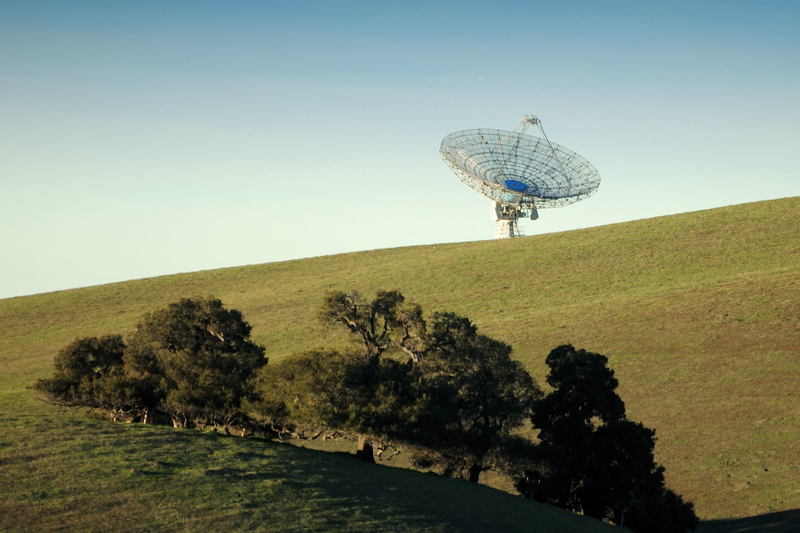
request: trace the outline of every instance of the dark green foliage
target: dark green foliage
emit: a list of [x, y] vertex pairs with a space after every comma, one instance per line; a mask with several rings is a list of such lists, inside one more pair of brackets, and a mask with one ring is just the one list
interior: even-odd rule
[[639, 423], [626, 420], [615, 420], [597, 428], [592, 435], [591, 441], [593, 445], [588, 458], [581, 494], [582, 507], [585, 514], [599, 518], [608, 518], [619, 524], [624, 518], [623, 513], [635, 506], [644, 495], [656, 491], [663, 483], [663, 468], [655, 464], [653, 454], [655, 432]]
[[359, 338], [364, 354], [367, 358], [378, 358], [385, 352], [394, 348], [402, 351], [414, 361], [418, 361], [426, 351], [425, 337], [426, 333], [426, 326], [420, 305], [406, 302], [404, 296], [397, 291], [378, 291], [374, 299], [368, 302], [358, 291], [335, 291], [326, 294], [319, 316], [323, 323], [344, 325], [348, 330]]
[[261, 399], [252, 405], [271, 425], [282, 430], [304, 435], [317, 433], [321, 430], [340, 432], [351, 435], [368, 434], [386, 441], [401, 435], [407, 421], [407, 413], [414, 400], [411, 381], [412, 369], [407, 365], [388, 358], [366, 359], [357, 354], [315, 351], [296, 356], [263, 368], [256, 387]]
[[438, 312], [433, 315], [430, 327], [424, 331], [425, 344], [428, 350], [436, 350], [443, 353], [454, 353], [463, 348], [471, 344], [477, 334], [477, 327], [471, 323], [469, 319], [450, 312]]
[[[419, 306], [408, 303], [398, 291], [379, 291], [374, 299], [368, 303], [358, 292], [336, 292], [326, 295], [320, 315], [325, 322], [343, 324], [360, 338], [367, 362], [353, 359], [347, 363], [347, 379], [336, 379], [334, 385], [319, 383], [320, 377], [331, 373], [316, 368], [313, 387], [304, 381], [302, 389], [336, 386], [335, 398], [315, 403], [317, 420], [326, 425], [389, 439], [401, 440], [422, 447], [416, 455], [417, 465], [437, 468], [449, 474], [456, 474], [477, 482], [481, 472], [498, 464], [504, 443], [524, 420], [534, 399], [540, 396], [539, 390], [530, 376], [519, 363], [511, 359], [511, 346], [477, 333], [477, 329], [468, 318], [449, 312], [435, 313], [427, 324]], [[345, 397], [350, 418], [324, 416], [340, 399]], [[393, 352], [409, 355], [406, 365], [380, 355]], [[304, 370], [315, 365], [305, 363]]]
[[68, 404], [81, 404], [95, 406], [103, 406], [106, 402], [96, 397], [96, 391], [109, 389], [111, 383], [121, 379], [123, 372], [123, 356], [125, 345], [120, 335], [78, 338], [58, 352], [54, 359], [55, 374], [53, 378], [39, 380], [35, 385], [36, 388]]
[[128, 340], [125, 362], [126, 373], [136, 380], [149, 407], [157, 408], [171, 415], [174, 424], [185, 425], [192, 422], [223, 423], [237, 413], [242, 401], [251, 393], [251, 379], [257, 370], [266, 364], [264, 349], [250, 340], [251, 328], [239, 311], [226, 309], [220, 300], [210, 298], [182, 299], [156, 312], [145, 315]]
[[91, 380], [107, 375], [113, 371], [117, 371], [121, 366], [125, 345], [120, 335], [111, 335], [98, 338], [94, 337], [77, 339], [58, 353], [54, 360], [54, 366], [57, 374], [77, 382], [83, 378]]
[[[425, 324], [420, 306], [405, 303], [405, 298], [397, 291], [378, 291], [374, 300], [368, 301], [357, 291], [337, 291], [326, 294], [319, 316], [323, 323], [343, 325], [361, 341], [363, 362], [353, 361], [349, 362], [351, 378], [346, 383], [347, 391], [339, 391], [342, 396], [356, 401], [350, 403], [352, 418], [347, 424], [338, 426], [349, 431], [363, 432], [359, 437], [357, 455], [368, 462], [374, 461], [369, 435], [386, 437], [404, 433], [398, 418], [413, 400], [405, 384], [410, 382], [408, 372], [411, 368], [401, 368], [396, 361], [380, 357], [386, 352], [393, 349], [405, 352], [412, 361], [418, 361], [421, 354]], [[398, 387], [405, 387], [405, 392], [398, 396]], [[388, 381], [385, 376], [387, 372], [393, 377]], [[404, 403], [399, 406], [400, 397]]]
[[640, 504], [630, 510], [622, 524], [635, 532], [666, 533], [693, 531], [699, 525], [699, 520], [694, 511], [694, 505], [690, 502], [686, 501], [679, 495], [668, 489], [662, 487], [661, 489], [648, 494]]
[[345, 292], [338, 291], [326, 294], [320, 313], [320, 318], [324, 323], [341, 324], [360, 338], [364, 351], [364, 355], [369, 358], [377, 358], [392, 345], [392, 330], [397, 322], [397, 308], [404, 300], [403, 296], [397, 291], [379, 291], [374, 299], [368, 303], [357, 291]]
[[251, 328], [238, 311], [225, 309], [221, 301], [211, 298], [197, 298], [183, 300], [144, 316], [126, 345], [120, 336], [78, 339], [59, 352], [54, 361], [55, 377], [37, 383], [36, 387], [65, 403], [106, 408], [116, 417], [122, 415], [147, 422], [159, 417], [169, 417], [175, 425], [209, 424], [227, 424], [238, 416], [241, 402], [252, 394], [251, 379], [257, 370], [267, 363], [263, 348], [253, 343], [249, 337]]
[[564, 345], [551, 351], [546, 360], [551, 370], [546, 381], [555, 389], [534, 404], [532, 421], [539, 434], [540, 444], [523, 473], [515, 476], [516, 487], [525, 496], [629, 527], [635, 531], [685, 531], [698, 525], [691, 503], [686, 503], [664, 486], [663, 468], [654, 462], [655, 431], [626, 419], [624, 405], [615, 392], [618, 383], [604, 356]]
[[350, 416], [348, 407], [353, 401], [354, 392], [349, 385], [351, 370], [351, 359], [336, 352], [315, 351], [284, 359], [278, 363], [262, 368], [254, 389], [259, 398], [249, 406], [274, 427], [287, 431], [303, 433], [306, 429], [314, 431], [322, 427], [337, 427], [345, 424]]
[[545, 381], [555, 390], [537, 402], [534, 418], [534, 424], [544, 432], [539, 439], [546, 439], [551, 432], [561, 429], [571, 431], [579, 424], [591, 429], [594, 421], [609, 422], [622, 419], [625, 415], [624, 404], [615, 391], [618, 385], [613, 370], [607, 367], [608, 359], [602, 355], [581, 350], [577, 350], [570, 345], [563, 345], [551, 350], [545, 361], [550, 370]]
[[516, 361], [511, 358], [511, 346], [477, 333], [477, 328], [466, 318], [450, 313], [438, 313], [433, 316], [427, 342], [428, 352], [419, 364], [420, 374], [417, 385], [416, 419], [409, 429], [409, 437], [427, 448], [417, 456], [417, 463], [423, 466], [438, 465], [443, 471], [460, 475], [474, 482], [478, 481], [481, 472], [495, 466], [501, 461], [502, 451], [513, 431], [521, 425], [529, 413], [533, 401], [540, 396], [540, 391], [527, 371]]
[[539, 430], [540, 452], [547, 462], [547, 468], [529, 474], [517, 483], [521, 493], [536, 499], [575, 511], [583, 511], [583, 488], [594, 447], [594, 433], [597, 426], [623, 419], [625, 414], [624, 405], [615, 392], [618, 383], [612, 370], [606, 366], [607, 358], [602, 355], [575, 349], [569, 345], [563, 345], [552, 350], [545, 360], [550, 370], [546, 381], [554, 390], [536, 402], [531, 419], [534, 426]]

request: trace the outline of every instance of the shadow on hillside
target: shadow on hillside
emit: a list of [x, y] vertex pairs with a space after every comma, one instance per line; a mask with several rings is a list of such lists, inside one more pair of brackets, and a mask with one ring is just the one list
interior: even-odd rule
[[759, 532], [774, 533], [792, 533], [800, 531], [800, 509], [771, 513], [750, 517], [735, 519], [714, 520], [703, 522], [698, 529], [698, 533], [755, 533]]
[[[325, 452], [299, 447], [288, 443], [263, 440], [261, 449], [239, 450], [232, 454], [221, 455], [204, 469], [203, 474], [224, 482], [225, 486], [248, 496], [244, 507], [255, 509], [269, 506], [273, 493], [262, 493], [255, 489], [265, 481], [314, 501], [319, 514], [303, 528], [327, 531], [357, 529], [388, 531], [404, 530], [411, 531], [448, 531], [459, 532], [492, 531], [539, 533], [555, 531], [603, 531], [606, 527], [601, 523], [515, 497], [488, 487], [437, 475], [365, 463], [348, 452]], [[261, 439], [243, 439], [237, 443], [230, 438], [213, 433], [194, 434], [190, 438], [245, 447], [256, 445]], [[502, 517], [495, 513], [498, 508], [503, 509]], [[351, 515], [362, 517], [353, 522]]]

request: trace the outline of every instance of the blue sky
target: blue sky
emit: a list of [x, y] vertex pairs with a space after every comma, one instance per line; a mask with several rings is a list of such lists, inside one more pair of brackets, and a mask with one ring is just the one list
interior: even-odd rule
[[163, 274], [395, 246], [485, 239], [493, 234], [489, 202], [460, 183], [438, 156], [439, 141], [451, 131], [477, 127], [513, 129], [525, 113], [539, 115], [551, 140], [580, 153], [597, 167], [603, 180], [596, 195], [573, 206], [541, 211], [539, 221], [522, 223], [530, 235], [800, 194], [797, 152], [800, 141], [800, 5], [796, 2], [336, 2], [4, 2], [0, 11], [0, 298]]

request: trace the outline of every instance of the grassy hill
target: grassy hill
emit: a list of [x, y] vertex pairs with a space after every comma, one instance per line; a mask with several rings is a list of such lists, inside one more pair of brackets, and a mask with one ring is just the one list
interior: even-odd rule
[[[182, 511], [170, 507], [174, 498], [192, 502], [181, 523], [188, 528], [195, 516], [221, 525], [226, 519], [245, 528], [248, 520], [268, 520], [271, 512], [248, 506], [248, 495], [260, 494], [263, 502], [292, 509], [284, 517], [303, 512], [305, 486], [291, 468], [330, 470], [346, 480], [351, 469], [362, 471], [345, 457], [234, 439], [235, 444], [207, 434], [194, 439], [168, 429], [105, 424], [36, 402], [25, 386], [49, 373], [54, 352], [76, 336], [128, 332], [142, 313], [185, 296], [214, 295], [243, 312], [272, 361], [309, 348], [344, 344], [346, 338], [317, 324], [315, 314], [325, 290], [355, 288], [368, 294], [379, 288], [398, 289], [428, 311], [446, 309], [470, 316], [482, 332], [508, 342], [541, 383], [544, 376], [544, 357], [553, 346], [566, 342], [607, 355], [618, 376], [630, 417], [658, 430], [657, 460], [666, 467], [669, 487], [693, 500], [702, 519], [738, 518], [777, 513], [784, 520], [800, 507], [800, 405], [797, 400], [800, 359], [800, 198], [789, 198], [561, 233], [507, 240], [399, 248], [169, 276], [24, 297], [0, 300], [0, 476], [1, 516], [46, 515], [42, 524], [72, 524], [85, 506], [86, 479], [105, 480], [88, 493], [100, 495], [107, 501], [98, 520], [166, 520]], [[340, 525], [371, 530], [376, 523], [428, 525], [433, 529], [483, 523], [480, 518], [448, 523], [431, 521], [425, 497], [415, 504], [386, 503], [386, 513], [372, 512], [354, 493], [367, 498], [374, 491], [354, 492], [343, 501], [337, 482], [315, 482], [321, 497], [308, 504], [327, 517], [308, 526], [333, 526], [350, 516], [364, 516], [362, 521]], [[463, 498], [493, 498], [491, 516], [526, 521], [539, 519], [539, 506], [515, 511], [521, 499], [412, 472], [375, 469], [363, 472], [363, 482], [391, 486], [396, 476], [409, 476], [408, 486], [465, 491]], [[128, 466], [118, 448], [128, 449], [143, 462], [148, 442], [168, 455], [146, 466]], [[262, 468], [282, 471], [270, 491], [258, 479]], [[215, 490], [222, 490], [223, 509], [215, 508]], [[246, 458], [257, 453], [267, 454], [252, 466]], [[173, 442], [184, 451], [180, 456], [167, 453]], [[387, 488], [378, 499], [402, 493]], [[10, 477], [21, 489], [9, 493]], [[26, 499], [11, 495], [28, 490]], [[471, 503], [464, 514], [481, 507]], [[29, 473], [33, 481], [16, 479]], [[189, 496], [196, 489], [207, 496]]]
[[24, 414], [8, 414], [9, 405], [4, 405], [0, 446], [0, 531], [50, 531], [67, 529], [77, 531], [239, 531], [243, 530], [286, 531], [514, 531], [596, 533], [613, 531], [610, 526], [553, 507], [533, 503], [488, 487], [401, 469], [368, 465], [348, 455], [326, 453], [280, 444], [164, 427], [116, 424], [73, 413], [24, 404]]

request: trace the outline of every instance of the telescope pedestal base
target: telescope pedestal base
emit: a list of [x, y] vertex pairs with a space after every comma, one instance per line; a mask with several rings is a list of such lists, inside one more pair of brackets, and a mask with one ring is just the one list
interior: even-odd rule
[[504, 238], [510, 238], [523, 236], [522, 232], [520, 231], [517, 219], [502, 219], [496, 221], [496, 229], [495, 238], [499, 239]]

